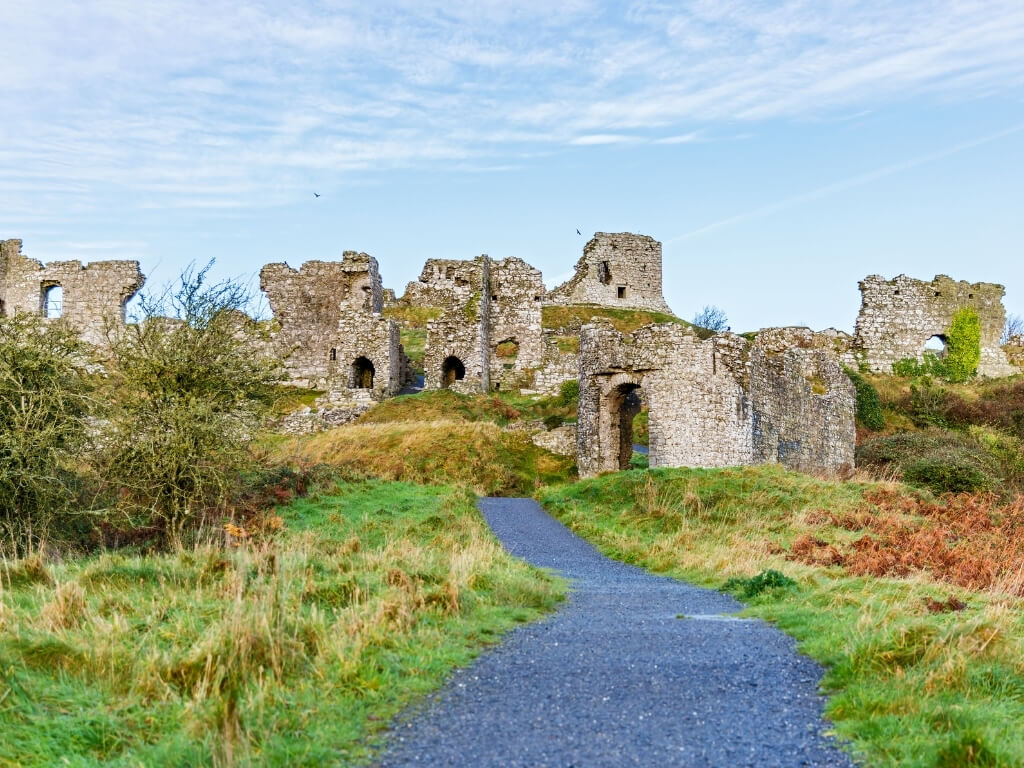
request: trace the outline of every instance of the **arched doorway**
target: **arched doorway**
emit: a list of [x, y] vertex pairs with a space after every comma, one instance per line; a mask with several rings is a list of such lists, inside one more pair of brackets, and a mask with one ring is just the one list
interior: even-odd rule
[[639, 385], [634, 383], [623, 383], [614, 388], [608, 397], [608, 405], [610, 412], [610, 423], [613, 441], [610, 447], [616, 452], [618, 469], [629, 469], [633, 451], [633, 420], [642, 410], [642, 391]]
[[443, 361], [441, 382], [443, 388], [448, 388], [456, 381], [464, 379], [465, 375], [465, 367], [461, 360], [454, 356], [449, 356]]
[[353, 362], [351, 367], [350, 388], [361, 389], [372, 389], [375, 370], [371, 361], [365, 357], [358, 357]]

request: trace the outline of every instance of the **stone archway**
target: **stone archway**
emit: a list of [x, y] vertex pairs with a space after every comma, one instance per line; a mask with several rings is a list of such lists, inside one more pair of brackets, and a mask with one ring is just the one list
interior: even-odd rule
[[442, 371], [441, 382], [442, 388], [448, 388], [457, 381], [465, 379], [465, 367], [462, 361], [457, 357], [453, 355], [446, 358], [442, 364]]
[[372, 389], [375, 370], [372, 362], [366, 356], [362, 356], [355, 359], [351, 365], [350, 388], [357, 389]]

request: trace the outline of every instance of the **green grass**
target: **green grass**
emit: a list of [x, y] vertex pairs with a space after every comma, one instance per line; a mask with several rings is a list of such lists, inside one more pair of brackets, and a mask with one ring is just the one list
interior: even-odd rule
[[[600, 317], [608, 320], [619, 332], [630, 333], [645, 325], [660, 323], [674, 323], [692, 327], [692, 324], [671, 314], [653, 311], [609, 308], [597, 305], [572, 305], [568, 306], [546, 306], [542, 308], [542, 326], [546, 329], [553, 329], [565, 334], [575, 335], [581, 325], [589, 323], [592, 317]], [[571, 351], [578, 351], [578, 343], [576, 349]]]
[[[864, 532], [819, 522], [830, 513], [843, 514], [865, 509], [865, 496], [879, 486], [825, 482], [769, 466], [718, 470], [659, 470], [622, 472], [540, 492], [540, 499], [556, 516], [612, 557], [718, 589], [729, 580], [739, 594], [755, 575], [771, 570], [795, 581], [795, 587], [766, 589], [748, 599], [746, 614], [770, 620], [798, 640], [800, 649], [827, 667], [823, 688], [829, 695], [827, 710], [837, 733], [866, 765], [939, 768], [958, 766], [1018, 766], [1024, 764], [1024, 624], [1020, 599], [1002, 592], [968, 592], [919, 573], [908, 579], [855, 576], [840, 566], [811, 565], [793, 557], [802, 537], [822, 537], [849, 548]], [[968, 604], [962, 612], [929, 613], [926, 600], [944, 600], [952, 595]]]
[[331, 492], [296, 502], [248, 529], [230, 529], [231, 548], [214, 546], [145, 557], [113, 553], [46, 566], [37, 561], [0, 565], [0, 766], [196, 766], [219, 765], [304, 766], [350, 765], [369, 759], [375, 736], [408, 701], [438, 686], [454, 666], [463, 665], [508, 628], [552, 610], [562, 595], [563, 585], [505, 554], [481, 521], [468, 492], [370, 480], [344, 482]]

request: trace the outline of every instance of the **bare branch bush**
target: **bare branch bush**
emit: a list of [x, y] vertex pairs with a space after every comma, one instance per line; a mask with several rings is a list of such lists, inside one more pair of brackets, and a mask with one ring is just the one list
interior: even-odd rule
[[224, 514], [244, 468], [251, 463], [249, 445], [262, 424], [272, 402], [274, 386], [282, 380], [280, 362], [265, 352], [255, 323], [242, 311], [251, 301], [246, 288], [231, 280], [211, 284], [206, 278], [212, 262], [198, 271], [190, 266], [175, 285], [141, 299], [139, 320], [110, 335], [112, 375], [117, 393], [102, 473], [116, 497], [115, 507], [129, 526], [149, 526], [162, 544], [181, 543], [186, 536], [192, 536], [213, 517]]

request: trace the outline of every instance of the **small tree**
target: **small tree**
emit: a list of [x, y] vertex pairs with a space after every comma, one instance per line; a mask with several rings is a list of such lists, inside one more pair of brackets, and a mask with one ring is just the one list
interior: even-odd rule
[[135, 524], [151, 525], [168, 542], [179, 542], [183, 535], [195, 530], [209, 514], [224, 510], [249, 457], [247, 448], [267, 413], [274, 385], [280, 381], [280, 363], [261, 352], [255, 325], [242, 311], [250, 301], [246, 290], [232, 280], [210, 285], [206, 278], [212, 262], [198, 272], [190, 268], [183, 273], [177, 286], [158, 296], [143, 296], [140, 322], [128, 325], [111, 336], [112, 372], [117, 384], [118, 403], [111, 420], [112, 432], [106, 456], [106, 476], [118, 492], [118, 506]]
[[963, 307], [955, 313], [947, 335], [946, 355], [943, 361], [947, 379], [952, 382], [963, 382], [976, 374], [981, 358], [981, 328], [979, 315], [973, 308]]
[[725, 312], [716, 306], [712, 305], [706, 305], [700, 312], [696, 313], [693, 319], [693, 324], [701, 328], [717, 332], [726, 330], [728, 321]]
[[76, 471], [89, 445], [89, 415], [94, 413], [93, 378], [89, 373], [90, 349], [80, 341], [77, 333], [64, 322], [48, 322], [35, 315], [20, 314], [10, 318], [0, 317], [0, 555], [19, 557], [31, 552], [49, 538], [55, 519], [71, 510], [76, 500]]
[[1007, 345], [1013, 337], [1024, 337], [1024, 319], [1019, 315], [1008, 315], [1004, 327], [1000, 340], [1000, 345]]

